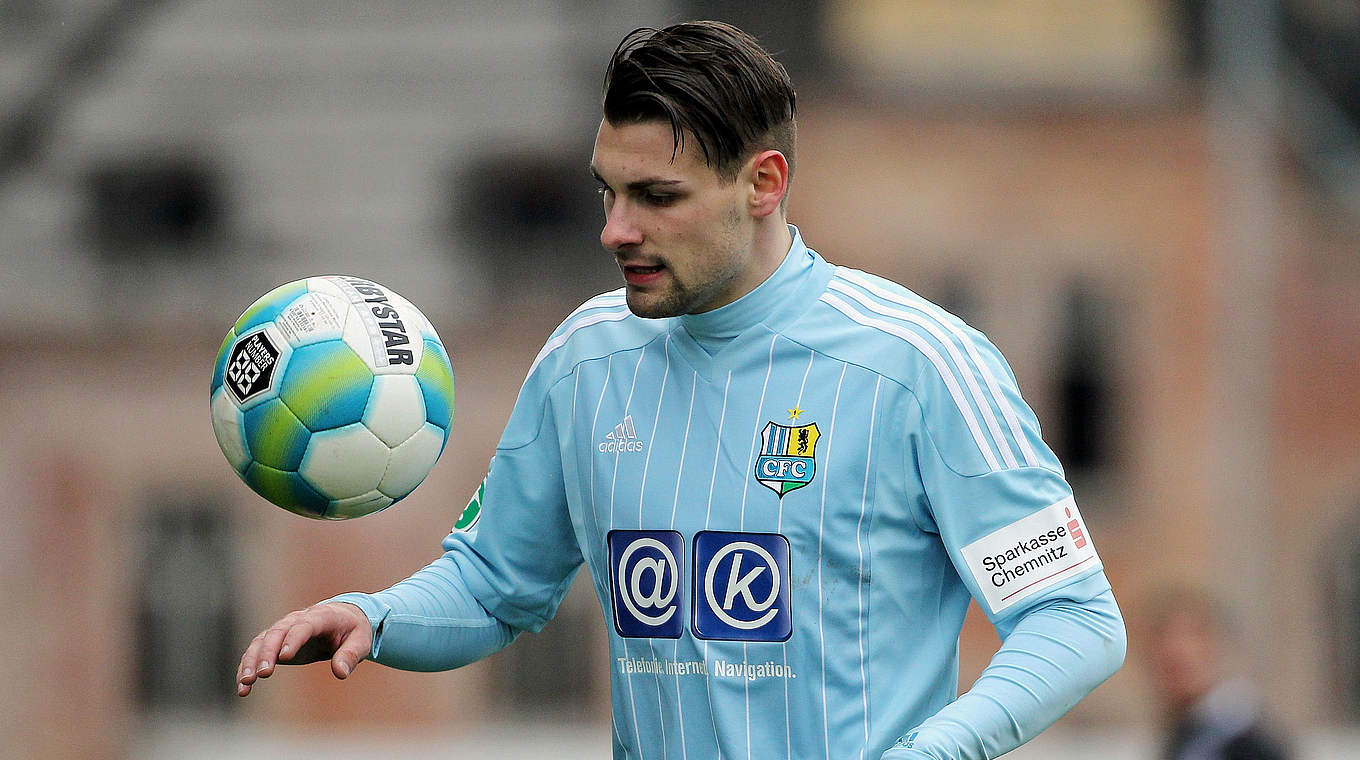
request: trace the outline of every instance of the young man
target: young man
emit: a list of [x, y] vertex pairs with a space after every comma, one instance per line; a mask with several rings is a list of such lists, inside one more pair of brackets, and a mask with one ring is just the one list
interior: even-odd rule
[[[602, 245], [617, 259], [627, 286], [584, 303], [553, 333], [531, 367], [482, 488], [433, 563], [383, 593], [346, 595], [288, 616], [256, 638], [241, 660], [239, 694], [283, 663], [328, 659], [342, 679], [364, 658], [412, 670], [453, 668], [487, 655], [550, 620], [580, 565], [586, 565], [609, 621], [615, 758], [991, 758], [1029, 740], [1119, 667], [1126, 649], [1122, 620], [1068, 487], [1003, 359], [981, 334], [894, 283], [826, 263], [784, 219], [794, 160], [794, 91], [783, 68], [745, 34], [725, 24], [703, 22], [633, 32], [610, 61], [592, 165], [605, 205]], [[978, 599], [1005, 642], [977, 683], [957, 701], [957, 639], [969, 598]]]

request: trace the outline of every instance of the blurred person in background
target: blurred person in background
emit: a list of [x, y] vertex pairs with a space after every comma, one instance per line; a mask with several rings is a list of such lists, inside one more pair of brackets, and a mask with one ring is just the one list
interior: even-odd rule
[[1228, 618], [1221, 603], [1203, 591], [1179, 587], [1161, 593], [1153, 611], [1148, 642], [1152, 673], [1163, 707], [1167, 733], [1161, 760], [1288, 760], [1291, 756], [1282, 740], [1268, 727], [1256, 692], [1246, 680], [1232, 675], [1228, 662], [1233, 641]]
[[[241, 658], [237, 690], [242, 697], [283, 664], [329, 661], [334, 675], [345, 679], [364, 658], [407, 670], [451, 669], [478, 659], [547, 624], [581, 566], [587, 567], [609, 623], [614, 758], [994, 758], [1033, 738], [1120, 667], [1126, 650], [1122, 616], [1066, 481], [1004, 359], [985, 336], [895, 283], [827, 263], [786, 220], [786, 199], [794, 167], [795, 95], [788, 74], [752, 37], [722, 22], [696, 22], [631, 32], [618, 47], [606, 71], [603, 110], [591, 165], [606, 211], [601, 241], [620, 267], [626, 288], [591, 299], [566, 318], [532, 364], [486, 478], [432, 563], [384, 592], [346, 594], [289, 615], [258, 635]], [[972, 689], [958, 696], [958, 636], [972, 599], [981, 603], [1004, 642]]]

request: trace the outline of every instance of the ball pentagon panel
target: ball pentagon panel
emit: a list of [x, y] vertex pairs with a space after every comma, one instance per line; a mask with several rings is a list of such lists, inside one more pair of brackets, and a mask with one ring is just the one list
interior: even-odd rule
[[314, 433], [298, 469], [300, 475], [319, 492], [330, 499], [345, 499], [364, 494], [377, 488], [387, 469], [390, 449], [362, 424], [357, 423], [343, 427]]
[[426, 340], [422, 359], [415, 376], [419, 379], [425, 403], [427, 421], [445, 430], [449, 429], [452, 419], [455, 395], [455, 387], [451, 364], [441, 344], [434, 340]]
[[417, 377], [409, 375], [381, 375], [374, 378], [372, 390], [363, 420], [364, 425], [388, 446], [394, 448], [408, 439], [424, 424], [426, 417], [424, 397]]
[[274, 322], [292, 347], [297, 348], [309, 344], [342, 339], [344, 325], [351, 310], [349, 304], [341, 298], [324, 293], [308, 292], [296, 298], [279, 313]]
[[243, 428], [244, 422], [243, 413], [229, 397], [225, 389], [219, 386], [212, 395], [211, 406], [213, 429], [220, 448], [232, 466], [238, 473], [242, 473], [251, 462], [251, 456], [245, 440]]
[[371, 390], [373, 377], [367, 366], [356, 356], [344, 341], [333, 340], [304, 346], [295, 350], [287, 373], [280, 388], [280, 397], [310, 430], [318, 432], [359, 422], [363, 417]]
[[439, 457], [446, 437], [445, 431], [426, 422], [419, 430], [406, 441], [391, 451], [390, 462], [385, 475], [377, 486], [380, 491], [394, 499], [403, 498], [418, 486], [426, 477]]
[[280, 399], [270, 399], [244, 412], [243, 422], [247, 447], [253, 461], [273, 469], [284, 471], [296, 471], [308, 446], [311, 433]]

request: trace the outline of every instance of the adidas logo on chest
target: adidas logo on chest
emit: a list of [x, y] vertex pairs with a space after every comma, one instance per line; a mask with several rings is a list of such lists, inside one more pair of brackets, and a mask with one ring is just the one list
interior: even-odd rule
[[643, 452], [646, 443], [638, 437], [631, 415], [627, 415], [614, 429], [605, 435], [605, 439], [598, 444], [597, 448], [600, 453], [612, 453]]

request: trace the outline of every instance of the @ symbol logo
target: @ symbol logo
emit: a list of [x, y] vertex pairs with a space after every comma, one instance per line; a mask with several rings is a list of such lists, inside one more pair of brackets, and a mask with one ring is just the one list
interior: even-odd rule
[[[775, 558], [764, 548], [754, 543], [743, 541], [737, 541], [726, 545], [715, 554], [710, 561], [704, 579], [704, 591], [710, 610], [724, 623], [734, 628], [745, 630], [758, 629], [772, 620], [780, 611], [773, 606], [780, 592], [780, 570]], [[715, 594], [715, 575], [723, 559], [734, 552], [723, 599], [720, 604]], [[757, 602], [750, 585], [768, 570], [771, 575], [771, 584], [767, 597]], [[744, 620], [734, 617], [730, 612], [737, 596], [741, 596], [746, 607], [753, 613], [764, 613], [752, 620]], [[745, 574], [741, 574], [742, 558], [753, 554], [765, 565], [756, 567]]]
[[[671, 605], [678, 589], [679, 566], [669, 547], [654, 538], [642, 537], [630, 543], [619, 560], [616, 580], [620, 598], [628, 610], [638, 621], [650, 626], [661, 626], [674, 616], [677, 608]], [[643, 556], [630, 564], [633, 554], [644, 549], [650, 549], [660, 553], [661, 557]], [[644, 579], [647, 574], [651, 576], [650, 591], [643, 591]], [[656, 615], [644, 613], [641, 608], [665, 611]]]

